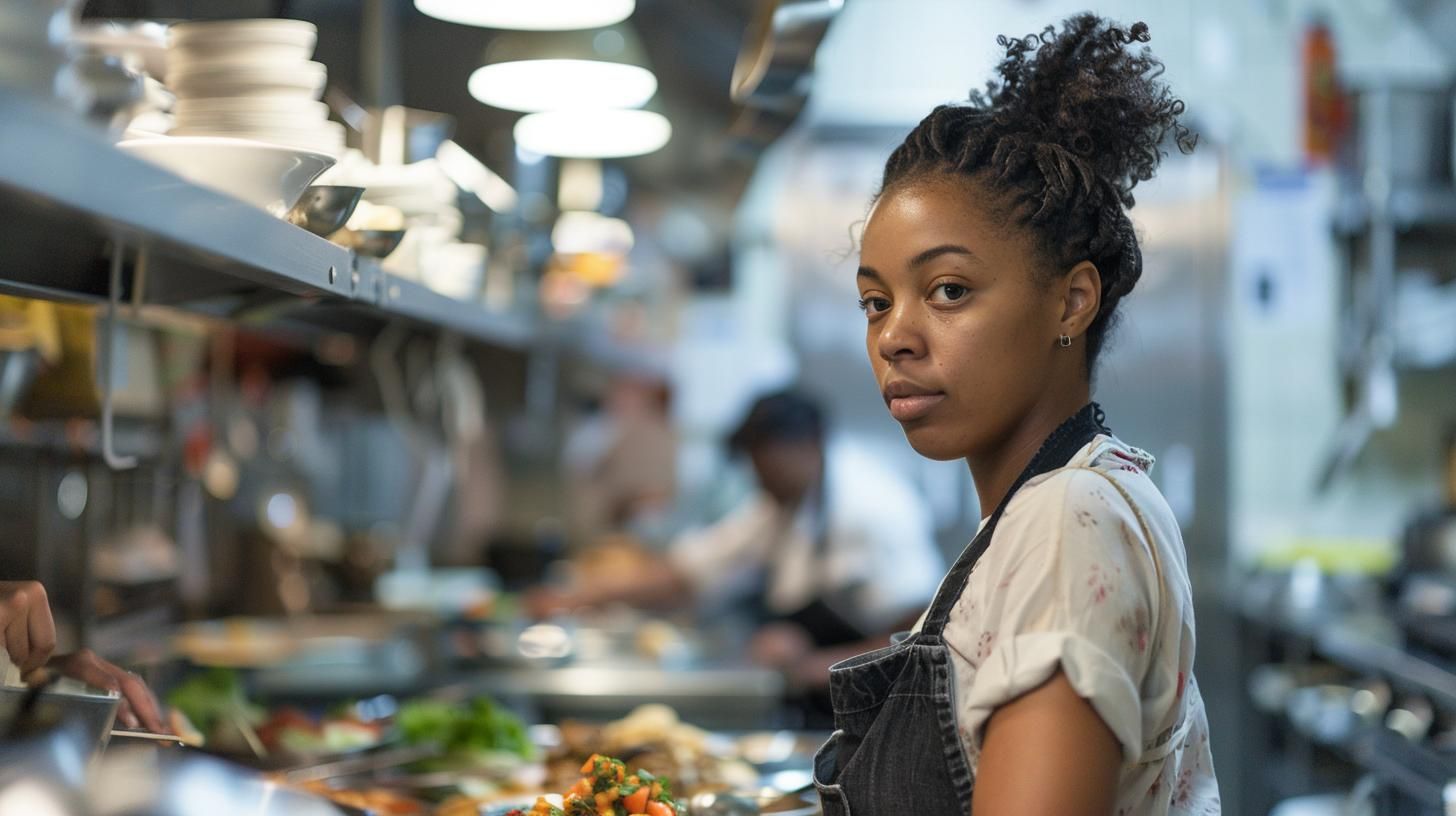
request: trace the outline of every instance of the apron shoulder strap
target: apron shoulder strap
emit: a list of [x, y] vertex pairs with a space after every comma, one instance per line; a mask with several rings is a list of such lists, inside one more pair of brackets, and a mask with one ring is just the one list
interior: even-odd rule
[[1104, 425], [1105, 415], [1098, 403], [1091, 402], [1052, 432], [1008, 491], [980, 531], [957, 560], [943, 581], [926, 616], [921, 633], [936, 638], [942, 634], [952, 609], [963, 593], [972, 570], [991, 544], [996, 527], [1010, 501], [1025, 483], [1035, 477], [1064, 467], [1077, 452], [1102, 433], [1110, 433]]

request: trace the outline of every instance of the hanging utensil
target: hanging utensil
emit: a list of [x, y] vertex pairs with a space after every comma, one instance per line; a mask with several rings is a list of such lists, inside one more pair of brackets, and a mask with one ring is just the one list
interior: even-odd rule
[[1394, 299], [1396, 256], [1396, 227], [1390, 211], [1393, 190], [1394, 138], [1391, 125], [1392, 89], [1387, 85], [1368, 91], [1362, 111], [1368, 121], [1364, 131], [1366, 141], [1363, 192], [1370, 210], [1368, 251], [1369, 277], [1367, 286], [1358, 288], [1352, 327], [1360, 343], [1353, 372], [1355, 392], [1352, 405], [1338, 427], [1316, 484], [1317, 492], [1326, 492], [1352, 465], [1375, 431], [1392, 426], [1398, 415], [1398, 390], [1395, 370]]
[[118, 238], [114, 243], [110, 267], [107, 303], [99, 339], [102, 345], [100, 353], [103, 369], [99, 378], [101, 402], [101, 438], [103, 459], [112, 470], [126, 470], [136, 467], [137, 457], [118, 455], [115, 450], [113, 405], [114, 395], [114, 378], [117, 365], [116, 353], [117, 313], [120, 297], [124, 245]]
[[[429, 567], [429, 545], [437, 528], [453, 483], [453, 464], [448, 450], [439, 438], [426, 429], [435, 422], [426, 423], [411, 406], [410, 393], [399, 357], [409, 331], [397, 321], [386, 326], [370, 349], [370, 364], [376, 378], [387, 416], [395, 430], [405, 439], [417, 469], [416, 487], [407, 506], [402, 542], [396, 555], [398, 567], [402, 569], [424, 569]], [[427, 401], [438, 403], [438, 393], [430, 394], [438, 385], [438, 377], [428, 382], [418, 383], [416, 402]]]

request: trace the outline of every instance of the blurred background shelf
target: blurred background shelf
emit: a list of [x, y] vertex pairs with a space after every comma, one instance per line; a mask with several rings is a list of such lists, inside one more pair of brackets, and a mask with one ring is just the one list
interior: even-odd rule
[[535, 322], [525, 316], [493, 311], [478, 305], [446, 296], [418, 282], [384, 272], [372, 259], [357, 259], [357, 266], [367, 280], [377, 281], [377, 298], [373, 301], [380, 312], [390, 316], [401, 317], [448, 330], [483, 342], [512, 347], [523, 347], [536, 336], [537, 328]]
[[1423, 694], [1442, 707], [1456, 706], [1456, 675], [1449, 666], [1413, 654], [1400, 646], [1401, 634], [1393, 622], [1377, 619], [1365, 620], [1333, 621], [1317, 636], [1316, 649], [1318, 653], [1334, 663], [1358, 671], [1385, 677], [1398, 689], [1411, 693]]
[[350, 297], [351, 252], [229, 196], [187, 182], [169, 172], [119, 151], [100, 133], [63, 111], [0, 91], [0, 141], [7, 157], [0, 165], [0, 251], [7, 279], [88, 301], [106, 296], [106, 247], [115, 239], [146, 246], [153, 255], [145, 284], [148, 303], [183, 303], [190, 299], [265, 287], [296, 295]]
[[[1428, 185], [1404, 183], [1395, 185], [1390, 198], [1390, 218], [1398, 230], [1428, 230], [1445, 232], [1456, 228], [1456, 185]], [[1333, 215], [1333, 222], [1337, 232], [1349, 235], [1361, 233], [1369, 227], [1371, 214], [1369, 201], [1359, 189], [1347, 189], [1341, 195]]]
[[1296, 615], [1269, 607], [1267, 593], [1255, 580], [1246, 582], [1242, 591], [1233, 590], [1228, 593], [1228, 602], [1232, 611], [1241, 617], [1245, 625], [1307, 653], [1359, 674], [1385, 678], [1399, 691], [1424, 695], [1442, 706], [1456, 706], [1456, 668], [1438, 656], [1413, 652], [1406, 643], [1407, 636], [1391, 612], [1374, 610]]
[[[13, 456], [23, 452], [34, 452], [54, 454], [67, 454], [79, 457], [101, 458], [100, 433], [94, 422], [84, 421], [65, 422], [50, 420], [39, 422], [13, 423], [0, 428], [0, 451]], [[152, 459], [164, 454], [168, 442], [153, 424], [126, 419], [117, 421], [114, 430], [117, 447], [131, 455]]]
[[520, 346], [533, 336], [533, 324], [525, 318], [489, 311], [479, 304], [448, 298], [420, 284], [385, 272], [378, 264], [234, 198], [191, 183], [115, 148], [103, 135], [67, 112], [0, 90], [0, 141], [6, 157], [0, 163], [0, 289], [18, 295], [63, 301], [102, 302], [107, 297], [108, 263], [118, 239], [126, 248], [122, 300], [162, 305], [224, 319], [284, 313], [299, 316], [293, 307], [328, 302], [360, 308], [371, 319], [354, 324], [362, 330], [377, 328], [378, 319], [401, 318], [489, 343]]

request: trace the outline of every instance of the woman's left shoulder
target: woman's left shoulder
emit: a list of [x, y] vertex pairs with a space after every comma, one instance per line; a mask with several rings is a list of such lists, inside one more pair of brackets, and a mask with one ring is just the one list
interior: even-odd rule
[[1156, 464], [1154, 456], [1145, 450], [1129, 444], [1115, 436], [1108, 434], [1100, 435], [1090, 446], [1085, 458], [1086, 466], [1101, 470], [1129, 472], [1144, 475], [1150, 475]]
[[1026, 485], [1008, 505], [995, 534], [1001, 545], [994, 543], [988, 552], [987, 579], [993, 574], [1039, 574], [1041, 581], [1071, 580], [1071, 575], [1106, 570], [1112, 573], [1143, 571], [1137, 567], [1150, 547], [1143, 534], [1136, 509], [1108, 477], [1088, 467], [1067, 466]]
[[1055, 504], [1062, 519], [1082, 528], [1096, 527], [1109, 522], [1115, 525], [1129, 524], [1145, 536], [1161, 534], [1177, 528], [1166, 501], [1152, 478], [1155, 462], [1153, 455], [1109, 435], [1101, 435], [1062, 468], [1051, 472], [1036, 482], [1028, 483], [1028, 502], [1047, 512]]
[[1004, 520], [1013, 528], [1030, 525], [1048, 532], [1047, 528], [1057, 528], [1079, 539], [1078, 532], [1096, 533], [1136, 519], [1137, 515], [1135, 492], [1104, 463], [1090, 458], [1080, 462], [1075, 461], [1027, 483], [1008, 506]]
[[1181, 550], [1182, 540], [1177, 520], [1167, 500], [1152, 478], [1156, 462], [1152, 454], [1110, 435], [1099, 438], [1083, 464], [1083, 468], [1095, 473], [1103, 484], [1101, 489], [1116, 492], [1134, 513], [1145, 535]]

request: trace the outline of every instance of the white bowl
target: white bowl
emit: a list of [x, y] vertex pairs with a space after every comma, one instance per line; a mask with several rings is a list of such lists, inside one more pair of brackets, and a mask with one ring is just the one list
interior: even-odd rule
[[177, 127], [190, 129], [201, 128], [249, 130], [267, 130], [320, 131], [327, 130], [328, 120], [324, 119], [285, 115], [275, 116], [250, 116], [187, 115], [176, 116]]
[[317, 176], [335, 163], [336, 159], [323, 153], [240, 139], [209, 137], [159, 137], [118, 142], [119, 148], [167, 169], [188, 180], [233, 196], [280, 216], [288, 211]]
[[[270, 108], [263, 104], [254, 109], [196, 108], [188, 106], [173, 106], [174, 113], [181, 119], [198, 120], [227, 120], [261, 122], [266, 121], [289, 121], [309, 123], [316, 123], [328, 121], [328, 115], [314, 104], [302, 105], [297, 104]], [[265, 96], [259, 98], [266, 100], [270, 98]]]
[[272, 48], [291, 49], [302, 54], [300, 58], [305, 60], [311, 57], [317, 41], [317, 27], [305, 21], [282, 19], [250, 19], [252, 20], [194, 21], [174, 24], [168, 31], [168, 47], [173, 50], [216, 54], [241, 51], [256, 48]]
[[306, 96], [313, 101], [319, 99], [327, 80], [327, 71], [323, 63], [305, 62], [294, 65], [255, 65], [220, 62], [210, 62], [197, 69], [173, 66], [169, 70], [167, 84], [180, 98], [195, 97], [217, 97], [259, 95], [264, 96]]
[[169, 70], [204, 63], [224, 61], [257, 65], [294, 65], [308, 61], [313, 57], [312, 50], [280, 45], [239, 45], [218, 47], [204, 46], [183, 48], [173, 47], [168, 49], [167, 65]]
[[185, 138], [217, 138], [234, 139], [278, 145], [321, 153], [336, 158], [341, 155], [345, 147], [345, 141], [341, 134], [337, 136], [326, 132], [268, 131], [257, 130], [253, 131], [200, 128], [173, 128], [169, 133], [172, 137]]
[[293, 68], [310, 62], [308, 55], [270, 47], [250, 47], [246, 49], [235, 49], [220, 51], [169, 51], [168, 73], [197, 72], [222, 69], [234, 70], [275, 67], [284, 68]]
[[177, 100], [174, 110], [178, 116], [294, 116], [310, 119], [327, 119], [330, 112], [328, 105], [299, 95], [252, 97], [190, 97]]
[[204, 135], [225, 136], [236, 135], [241, 138], [253, 138], [278, 136], [343, 142], [345, 135], [343, 127], [333, 122], [323, 121], [310, 123], [279, 125], [194, 122], [185, 123], [179, 122], [172, 129], [173, 135]]

